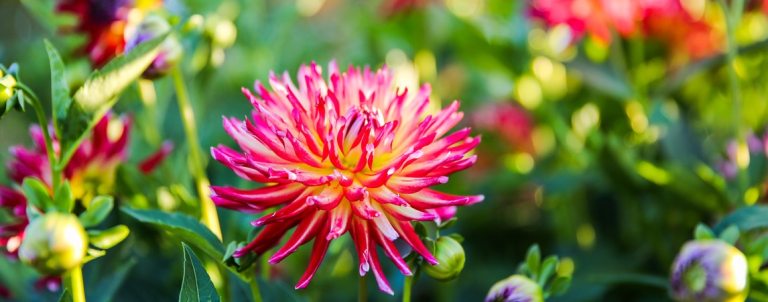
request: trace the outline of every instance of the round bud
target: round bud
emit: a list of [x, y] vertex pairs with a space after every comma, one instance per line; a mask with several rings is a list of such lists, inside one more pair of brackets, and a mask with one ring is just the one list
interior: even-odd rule
[[538, 284], [527, 277], [520, 275], [513, 275], [496, 283], [491, 288], [485, 299], [485, 302], [500, 302], [515, 301], [538, 302], [543, 302], [543, 295], [541, 287]]
[[19, 249], [19, 258], [25, 263], [35, 268], [43, 274], [60, 274], [81, 265], [86, 254], [88, 245], [88, 237], [83, 227], [76, 216], [66, 213], [51, 212], [32, 220], [25, 230], [25, 235]]
[[[10, 74], [4, 74], [0, 69], [0, 106], [5, 106], [5, 103], [14, 95], [14, 91], [17, 83], [15, 78]], [[0, 108], [1, 110], [5, 108]]]
[[[182, 48], [181, 44], [176, 36], [172, 34], [166, 38], [160, 46], [157, 56], [143, 74], [143, 77], [152, 79], [160, 77], [168, 73], [180, 60], [182, 56]], [[131, 50], [141, 43], [150, 40], [163, 34], [171, 30], [171, 27], [167, 20], [157, 15], [148, 15], [135, 27], [126, 30], [126, 52]]]
[[743, 301], [746, 297], [746, 292], [748, 280], [748, 270], [746, 258], [742, 252], [725, 242], [718, 240], [697, 240], [686, 243], [676, 258], [674, 262], [670, 279], [672, 294], [677, 301]]
[[433, 278], [442, 281], [447, 281], [456, 278], [462, 272], [465, 262], [465, 253], [460, 243], [453, 238], [449, 237], [439, 237], [435, 243], [435, 249], [433, 253], [438, 262], [438, 264], [432, 266], [428, 265], [424, 267], [426, 273]]
[[208, 36], [210, 36], [212, 41], [215, 46], [222, 48], [227, 48], [233, 45], [235, 42], [237, 34], [237, 29], [235, 25], [229, 20], [215, 15], [210, 17], [206, 25], [206, 32]]

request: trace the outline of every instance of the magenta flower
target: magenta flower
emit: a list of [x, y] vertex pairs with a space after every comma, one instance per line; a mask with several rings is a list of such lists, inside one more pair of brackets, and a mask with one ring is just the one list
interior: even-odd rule
[[0, 225], [0, 247], [4, 248], [6, 253], [14, 258], [17, 257], [19, 247], [23, 238], [24, 230], [29, 222], [26, 213], [27, 202], [25, 197], [19, 192], [11, 188], [0, 186], [0, 208], [5, 209], [13, 217], [12, 221]]
[[[111, 187], [114, 181], [114, 172], [117, 165], [125, 160], [131, 121], [128, 117], [113, 118], [109, 113], [96, 124], [90, 137], [82, 142], [63, 172], [65, 178], [69, 180], [75, 197], [81, 198], [88, 194], [106, 194], [111, 192]], [[39, 179], [50, 186], [52, 182], [52, 177], [50, 167], [46, 153], [42, 131], [39, 126], [35, 125], [29, 130], [35, 146], [31, 150], [21, 146], [15, 146], [10, 149], [11, 154], [14, 159], [8, 164], [9, 177], [20, 185], [25, 177], [34, 177]], [[58, 150], [58, 141], [54, 138], [54, 148]]]
[[350, 68], [342, 74], [332, 62], [328, 82], [323, 78], [321, 68], [314, 63], [299, 69], [297, 88], [287, 74], [270, 76], [271, 91], [258, 82], [255, 86], [256, 96], [246, 89], [242, 89], [254, 108], [250, 119], [224, 118], [224, 127], [240, 147], [241, 152], [221, 145], [212, 149], [212, 156], [244, 179], [267, 184], [261, 188], [248, 190], [229, 187], [212, 187], [212, 197], [218, 206], [246, 212], [259, 212], [267, 208], [280, 207], [277, 211], [254, 221], [252, 225], [265, 227], [255, 239], [234, 254], [239, 257], [251, 252], [262, 254], [276, 246], [290, 229], [296, 227], [289, 239], [268, 261], [274, 264], [280, 262], [304, 244], [314, 239], [314, 246], [308, 268], [296, 285], [296, 289], [306, 287], [322, 262], [331, 241], [349, 232], [354, 242], [360, 262], [359, 271], [361, 276], [372, 270], [381, 291], [393, 293], [383, 273], [376, 248], [377, 244], [404, 275], [412, 275], [410, 269], [393, 243], [399, 238], [432, 265], [437, 263], [414, 230], [412, 221], [429, 221], [438, 219], [445, 207], [469, 205], [482, 201], [483, 196], [457, 196], [447, 194], [428, 188], [449, 181], [446, 175], [468, 168], [476, 162], [476, 156], [467, 154], [480, 142], [480, 137], [470, 137], [470, 129], [465, 128], [446, 135], [463, 117], [457, 102], [434, 114], [428, 113], [430, 88], [427, 84], [415, 92], [396, 88], [388, 68], [377, 70]]

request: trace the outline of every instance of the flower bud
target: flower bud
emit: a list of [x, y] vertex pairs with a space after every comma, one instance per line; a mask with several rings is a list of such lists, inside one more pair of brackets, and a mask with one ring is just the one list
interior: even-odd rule
[[[157, 56], [151, 64], [143, 74], [143, 77], [151, 79], [160, 77], [164, 75], [181, 60], [182, 52], [182, 47], [177, 37], [172, 34], [161, 45]], [[126, 53], [141, 43], [150, 40], [171, 30], [171, 27], [165, 19], [157, 15], [148, 15], [137, 26], [126, 31]]]
[[44, 274], [60, 274], [81, 265], [86, 254], [88, 245], [88, 237], [83, 227], [76, 216], [66, 213], [51, 212], [32, 221], [25, 230], [25, 235], [19, 250], [19, 258], [25, 263], [32, 266]]
[[748, 278], [747, 261], [743, 253], [734, 247], [725, 242], [717, 240], [699, 240], [686, 243], [674, 261], [670, 280], [673, 297], [678, 301], [743, 301], [746, 297], [746, 290]]
[[0, 111], [4, 110], [5, 103], [13, 96], [16, 84], [16, 79], [10, 74], [4, 74], [2, 70], [0, 70]]
[[460, 243], [453, 238], [449, 237], [439, 237], [435, 244], [435, 249], [433, 253], [438, 262], [438, 264], [432, 266], [428, 265], [424, 267], [427, 274], [436, 280], [447, 281], [456, 278], [462, 272], [465, 262], [465, 253]]
[[491, 288], [485, 299], [485, 302], [538, 302], [543, 302], [543, 295], [541, 287], [538, 284], [527, 277], [520, 275], [513, 275], [494, 284]]
[[221, 48], [227, 48], [233, 45], [235, 42], [237, 34], [237, 29], [233, 22], [227, 19], [215, 15], [210, 17], [206, 25], [206, 34], [211, 37], [211, 39], [214, 45]]

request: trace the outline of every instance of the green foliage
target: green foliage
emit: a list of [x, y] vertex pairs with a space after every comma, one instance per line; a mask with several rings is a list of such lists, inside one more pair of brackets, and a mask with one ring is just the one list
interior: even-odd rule
[[179, 239], [188, 243], [206, 254], [213, 259], [219, 260], [223, 259], [225, 249], [221, 242], [210, 230], [195, 219], [189, 216], [179, 213], [169, 213], [153, 210], [142, 210], [123, 207], [121, 210], [125, 213], [142, 222], [150, 224], [169, 232]]
[[109, 196], [96, 196], [90, 203], [88, 207], [84, 212], [79, 215], [79, 218], [84, 227], [92, 227], [97, 225], [103, 221], [109, 214], [112, 210], [114, 206], [114, 201], [113, 197]]
[[53, 119], [54, 127], [58, 136], [61, 137], [61, 127], [59, 124], [65, 121], [69, 109], [72, 103], [72, 99], [70, 95], [69, 86], [65, 74], [65, 67], [61, 57], [57, 50], [48, 40], [44, 40], [45, 46], [48, 56], [51, 74], [51, 101], [53, 109]]
[[88, 132], [95, 124], [117, 101], [117, 97], [126, 87], [137, 79], [155, 58], [159, 47], [168, 35], [167, 33], [141, 44], [125, 55], [119, 56], [111, 61], [102, 69], [95, 72], [88, 77], [84, 83], [75, 93], [73, 97], [74, 102], [67, 106], [68, 100], [59, 100], [54, 102], [56, 109], [60, 135], [60, 140], [62, 147], [62, 165], [66, 164]]
[[106, 250], [111, 248], [115, 246], [124, 240], [130, 234], [130, 230], [127, 226], [123, 225], [118, 225], [111, 228], [104, 230], [92, 231], [88, 231], [89, 239], [89, 243], [94, 246], [98, 248]]
[[179, 296], [179, 302], [196, 302], [200, 301], [211, 302], [221, 301], [209, 277], [202, 264], [190, 247], [183, 243], [182, 243], [184, 254], [184, 276]]
[[35, 178], [25, 178], [22, 185], [22, 189], [26, 198], [28, 203], [32, 206], [44, 212], [56, 210], [55, 205], [49, 194], [47, 186], [41, 181]]

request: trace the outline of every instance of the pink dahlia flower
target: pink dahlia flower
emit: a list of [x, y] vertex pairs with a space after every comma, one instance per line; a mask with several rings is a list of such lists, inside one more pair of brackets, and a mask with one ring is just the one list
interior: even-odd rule
[[389, 69], [374, 70], [351, 68], [342, 74], [335, 63], [331, 63], [329, 81], [323, 78], [321, 68], [314, 64], [299, 68], [297, 88], [287, 74], [270, 76], [271, 91], [258, 82], [255, 86], [256, 96], [246, 89], [242, 89], [254, 108], [250, 119], [224, 118], [224, 127], [240, 147], [240, 152], [221, 145], [212, 149], [213, 157], [245, 179], [267, 184], [261, 188], [248, 190], [229, 187], [212, 187], [212, 197], [218, 206], [246, 212], [259, 212], [267, 208], [280, 207], [277, 211], [254, 221], [252, 225], [265, 227], [254, 240], [234, 254], [238, 257], [250, 252], [262, 254], [276, 245], [289, 230], [296, 227], [289, 239], [268, 261], [274, 265], [314, 238], [314, 245], [308, 268], [296, 285], [296, 289], [306, 287], [317, 270], [332, 240], [349, 232], [357, 251], [361, 276], [372, 270], [381, 291], [393, 294], [379, 262], [376, 244], [404, 275], [412, 275], [411, 271], [393, 242], [400, 239], [432, 265], [437, 263], [414, 230], [412, 221], [433, 221], [451, 212], [451, 207], [474, 204], [482, 200], [483, 196], [454, 196], [430, 189], [433, 185], [447, 183], [449, 174], [468, 168], [476, 161], [476, 156], [467, 154], [480, 142], [480, 137], [471, 137], [469, 128], [447, 134], [462, 118], [458, 101], [433, 115], [428, 112], [430, 88], [427, 84], [414, 93], [394, 86]]
[[27, 202], [25, 197], [19, 192], [11, 188], [0, 186], [0, 207], [8, 212], [12, 216], [12, 220], [0, 225], [0, 247], [4, 248], [6, 253], [10, 255], [14, 258], [17, 256], [19, 247], [23, 238], [24, 230], [29, 222], [26, 213]]
[[[88, 194], [106, 194], [110, 192], [114, 176], [114, 171], [118, 164], [125, 160], [131, 122], [128, 117], [113, 118], [109, 114], [98, 122], [93, 129], [90, 137], [82, 142], [63, 172], [64, 178], [70, 181], [75, 197], [81, 198]], [[34, 177], [39, 179], [50, 186], [52, 182], [52, 175], [46, 153], [43, 134], [39, 126], [35, 125], [29, 130], [35, 147], [30, 150], [22, 146], [15, 146], [10, 149], [13, 159], [8, 165], [9, 177], [20, 185], [25, 177]], [[58, 141], [54, 137], [54, 148], [58, 150]]]

